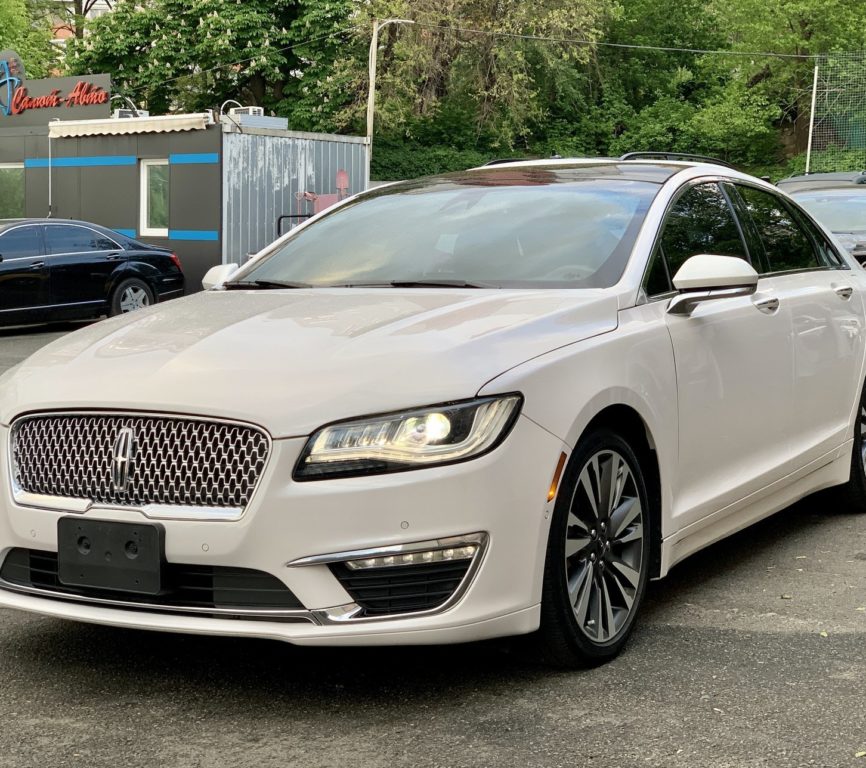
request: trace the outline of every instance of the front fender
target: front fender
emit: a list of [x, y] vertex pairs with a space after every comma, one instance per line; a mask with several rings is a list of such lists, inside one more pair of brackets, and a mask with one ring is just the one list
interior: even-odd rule
[[676, 376], [672, 344], [664, 320], [665, 301], [621, 311], [616, 330], [540, 356], [504, 373], [486, 384], [480, 391], [481, 395], [509, 391], [521, 391], [525, 399], [523, 414], [573, 448], [595, 416], [611, 405], [625, 405], [637, 412], [646, 426], [651, 447], [656, 451], [661, 481], [662, 509], [662, 537], [669, 535], [668, 511], [672, 508], [673, 479], [678, 459], [678, 418]]

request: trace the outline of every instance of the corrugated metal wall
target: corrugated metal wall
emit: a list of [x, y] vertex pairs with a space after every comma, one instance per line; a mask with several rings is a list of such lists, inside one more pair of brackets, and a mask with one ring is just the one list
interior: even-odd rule
[[[226, 132], [223, 136], [223, 217], [222, 228], [223, 262], [242, 262], [275, 239], [277, 217], [284, 214], [312, 213], [312, 202], [296, 200], [299, 193], [336, 194], [336, 173], [343, 169], [349, 174], [350, 194], [364, 191], [369, 181], [368, 157], [363, 139], [358, 137], [293, 133], [278, 135], [261, 131], [245, 131], [244, 133]], [[288, 220], [283, 227], [284, 233], [290, 227]]]

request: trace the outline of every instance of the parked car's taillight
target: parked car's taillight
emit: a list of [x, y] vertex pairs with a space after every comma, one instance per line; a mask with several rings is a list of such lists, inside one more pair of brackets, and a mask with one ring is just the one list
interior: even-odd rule
[[170, 257], [172, 261], [178, 269], [182, 271], [182, 267], [179, 259], [176, 253], [172, 252], [170, 255]]

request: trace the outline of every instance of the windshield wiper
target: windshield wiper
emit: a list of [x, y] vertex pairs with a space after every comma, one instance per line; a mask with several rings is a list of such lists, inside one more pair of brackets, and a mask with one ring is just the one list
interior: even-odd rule
[[390, 287], [397, 288], [422, 288], [426, 287], [459, 288], [499, 288], [494, 285], [460, 280], [440, 279], [419, 279], [417, 280], [396, 280], [384, 282], [362, 282], [323, 286], [321, 287], [338, 288], [354, 288], [377, 287], [386, 288]]
[[499, 287], [488, 284], [464, 281], [462, 280], [437, 279], [423, 280], [390, 281], [391, 287], [404, 287], [408, 288], [417, 287], [444, 287], [467, 288], [492, 288]]
[[223, 290], [230, 290], [239, 289], [250, 290], [254, 290], [258, 289], [263, 290], [288, 288], [292, 289], [301, 288], [310, 288], [314, 286], [305, 282], [284, 281], [261, 279], [247, 281], [234, 281], [223, 283]]

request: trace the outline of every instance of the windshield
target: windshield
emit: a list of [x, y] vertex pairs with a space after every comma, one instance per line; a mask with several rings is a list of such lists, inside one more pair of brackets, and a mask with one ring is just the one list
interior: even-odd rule
[[393, 283], [435, 283], [499, 288], [510, 287], [610, 287], [620, 279], [642, 222], [659, 185], [652, 182], [591, 178], [558, 182], [553, 174], [487, 177], [470, 173], [454, 178], [446, 177], [389, 187], [340, 208], [290, 237], [237, 279], [243, 282], [265, 281], [326, 286], [389, 285]]
[[849, 232], [866, 231], [866, 190], [854, 192], [847, 190], [819, 191], [794, 194], [793, 198], [820, 222], [834, 232]]

